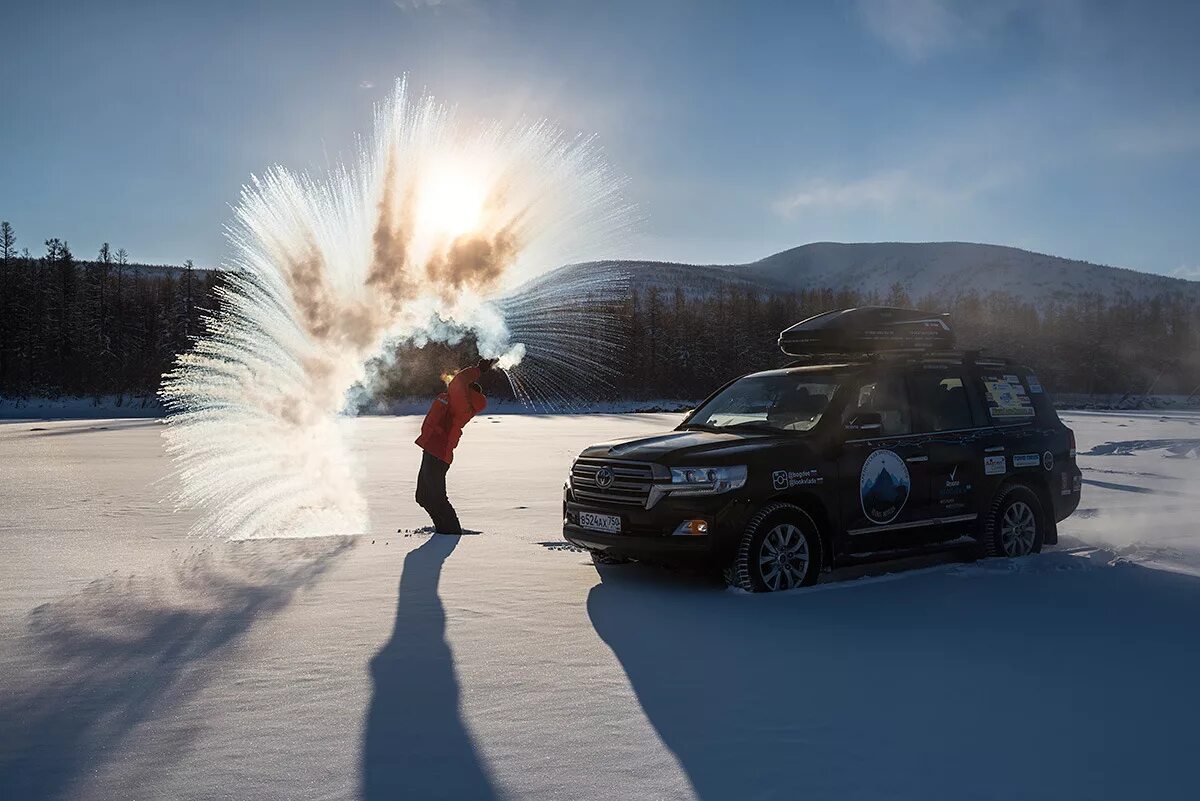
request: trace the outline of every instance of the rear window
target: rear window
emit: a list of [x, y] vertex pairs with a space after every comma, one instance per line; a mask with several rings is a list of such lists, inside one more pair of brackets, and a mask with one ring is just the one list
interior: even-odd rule
[[1034, 373], [1028, 372], [1023, 374], [1024, 382], [1032, 401], [1038, 417], [1042, 422], [1056, 421], [1059, 419], [1053, 405], [1052, 398]]
[[980, 379], [989, 417], [993, 423], [1029, 421], [1039, 416], [1053, 415], [1052, 406], [1039, 380], [1035, 374], [1024, 371], [1015, 371], [1010, 367], [993, 371], [981, 371]]

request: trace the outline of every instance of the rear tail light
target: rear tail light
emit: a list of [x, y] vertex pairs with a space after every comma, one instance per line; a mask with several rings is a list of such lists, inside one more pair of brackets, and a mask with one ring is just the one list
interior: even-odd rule
[[1074, 431], [1068, 428], [1069, 438], [1069, 455], [1073, 460], [1076, 456], [1076, 439]]

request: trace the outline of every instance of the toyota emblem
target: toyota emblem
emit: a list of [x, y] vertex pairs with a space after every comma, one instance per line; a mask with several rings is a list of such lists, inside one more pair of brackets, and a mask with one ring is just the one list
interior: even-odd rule
[[605, 466], [600, 468], [596, 474], [595, 481], [598, 488], [609, 488], [613, 484], [614, 478], [614, 473], [610, 467]]

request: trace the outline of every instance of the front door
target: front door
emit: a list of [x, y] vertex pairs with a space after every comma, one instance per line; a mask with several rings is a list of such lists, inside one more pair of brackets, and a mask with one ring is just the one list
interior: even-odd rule
[[854, 388], [843, 413], [843, 427], [863, 426], [845, 430], [839, 458], [839, 500], [845, 532], [842, 551], [852, 555], [906, 547], [911, 544], [930, 513], [930, 488], [929, 457], [923, 443], [913, 435], [913, 418], [903, 375], [897, 372], [862, 378]]

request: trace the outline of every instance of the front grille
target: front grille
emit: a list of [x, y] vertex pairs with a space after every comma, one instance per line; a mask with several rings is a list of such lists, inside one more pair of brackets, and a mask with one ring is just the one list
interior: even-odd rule
[[[653, 469], [650, 464], [597, 459], [581, 458], [572, 466], [572, 491], [577, 500], [645, 507], [653, 482]], [[602, 468], [610, 469], [614, 478], [609, 487], [599, 487], [596, 477]]]

